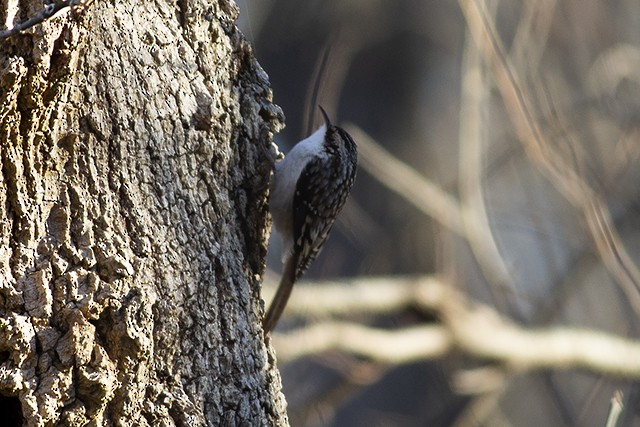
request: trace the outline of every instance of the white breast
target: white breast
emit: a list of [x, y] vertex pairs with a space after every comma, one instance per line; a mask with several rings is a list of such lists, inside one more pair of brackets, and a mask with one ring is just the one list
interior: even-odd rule
[[276, 164], [275, 172], [271, 187], [270, 205], [270, 209], [276, 229], [282, 234], [285, 247], [285, 254], [291, 249], [293, 242], [293, 198], [298, 178], [302, 170], [309, 160], [309, 159], [318, 155], [322, 155], [323, 151], [322, 146], [327, 126], [323, 125], [307, 138], [297, 143], [286, 156], [285, 158]]

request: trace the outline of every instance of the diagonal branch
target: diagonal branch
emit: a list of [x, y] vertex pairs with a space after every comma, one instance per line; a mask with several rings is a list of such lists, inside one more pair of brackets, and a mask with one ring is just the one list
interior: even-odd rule
[[455, 199], [435, 184], [422, 176], [413, 169], [387, 152], [359, 127], [353, 124], [348, 124], [344, 127], [358, 143], [359, 159], [359, 165], [387, 187], [399, 194], [421, 211], [428, 215], [446, 227], [459, 234], [464, 236], [464, 225], [459, 204]]
[[55, 0], [48, 4], [39, 12], [30, 18], [23, 22], [18, 23], [11, 28], [7, 30], [0, 31], [0, 40], [7, 38], [20, 32], [42, 23], [53, 16], [60, 11], [65, 8], [78, 5], [81, 0]]
[[474, 39], [493, 73], [495, 82], [501, 94], [511, 121], [529, 158], [568, 201], [581, 211], [600, 257], [625, 293], [637, 315], [640, 316], [640, 272], [626, 251], [614, 226], [609, 212], [601, 198], [567, 163], [563, 157], [553, 149], [534, 115], [534, 110], [526, 91], [506, 53], [493, 22], [487, 14], [482, 0], [460, 0], [460, 4]]

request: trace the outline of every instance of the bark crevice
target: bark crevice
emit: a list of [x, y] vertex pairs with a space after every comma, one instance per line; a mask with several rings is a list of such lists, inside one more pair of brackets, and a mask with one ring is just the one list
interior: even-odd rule
[[279, 108], [272, 104], [268, 81], [234, 23], [238, 9], [225, 1], [215, 4], [184, 0], [178, 12], [172, 4], [94, 2], [80, 22], [74, 14], [54, 20], [0, 48], [0, 116], [0, 161], [0, 354], [7, 354], [0, 368], [0, 394], [20, 401], [28, 427], [61, 423], [135, 425], [218, 425], [225, 423], [281, 424], [286, 418], [278, 377], [264, 343], [258, 320], [261, 311], [260, 288], [269, 223], [266, 204], [270, 170], [270, 141], [283, 119]]

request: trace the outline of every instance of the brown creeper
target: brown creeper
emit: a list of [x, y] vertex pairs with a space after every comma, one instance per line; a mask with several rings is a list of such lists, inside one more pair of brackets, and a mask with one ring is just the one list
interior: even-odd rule
[[297, 143], [285, 158], [276, 164], [274, 177], [271, 188], [270, 209], [275, 227], [283, 235], [284, 249], [284, 266], [282, 278], [276, 294], [263, 320], [263, 328], [265, 332], [271, 331], [275, 326], [286, 305], [294, 283], [299, 279], [319, 253], [327, 238], [336, 217], [342, 208], [349, 194], [355, 178], [357, 165], [357, 150], [354, 141], [347, 132], [331, 123], [325, 111], [320, 107], [326, 123], [309, 137]]

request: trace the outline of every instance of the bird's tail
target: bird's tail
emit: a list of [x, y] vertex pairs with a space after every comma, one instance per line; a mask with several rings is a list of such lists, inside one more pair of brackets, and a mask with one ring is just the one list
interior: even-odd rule
[[290, 255], [285, 263], [281, 280], [276, 293], [267, 311], [263, 320], [263, 329], [265, 334], [273, 330], [282, 314], [290, 296], [295, 281], [296, 273], [296, 267], [297, 261], [295, 256]]

